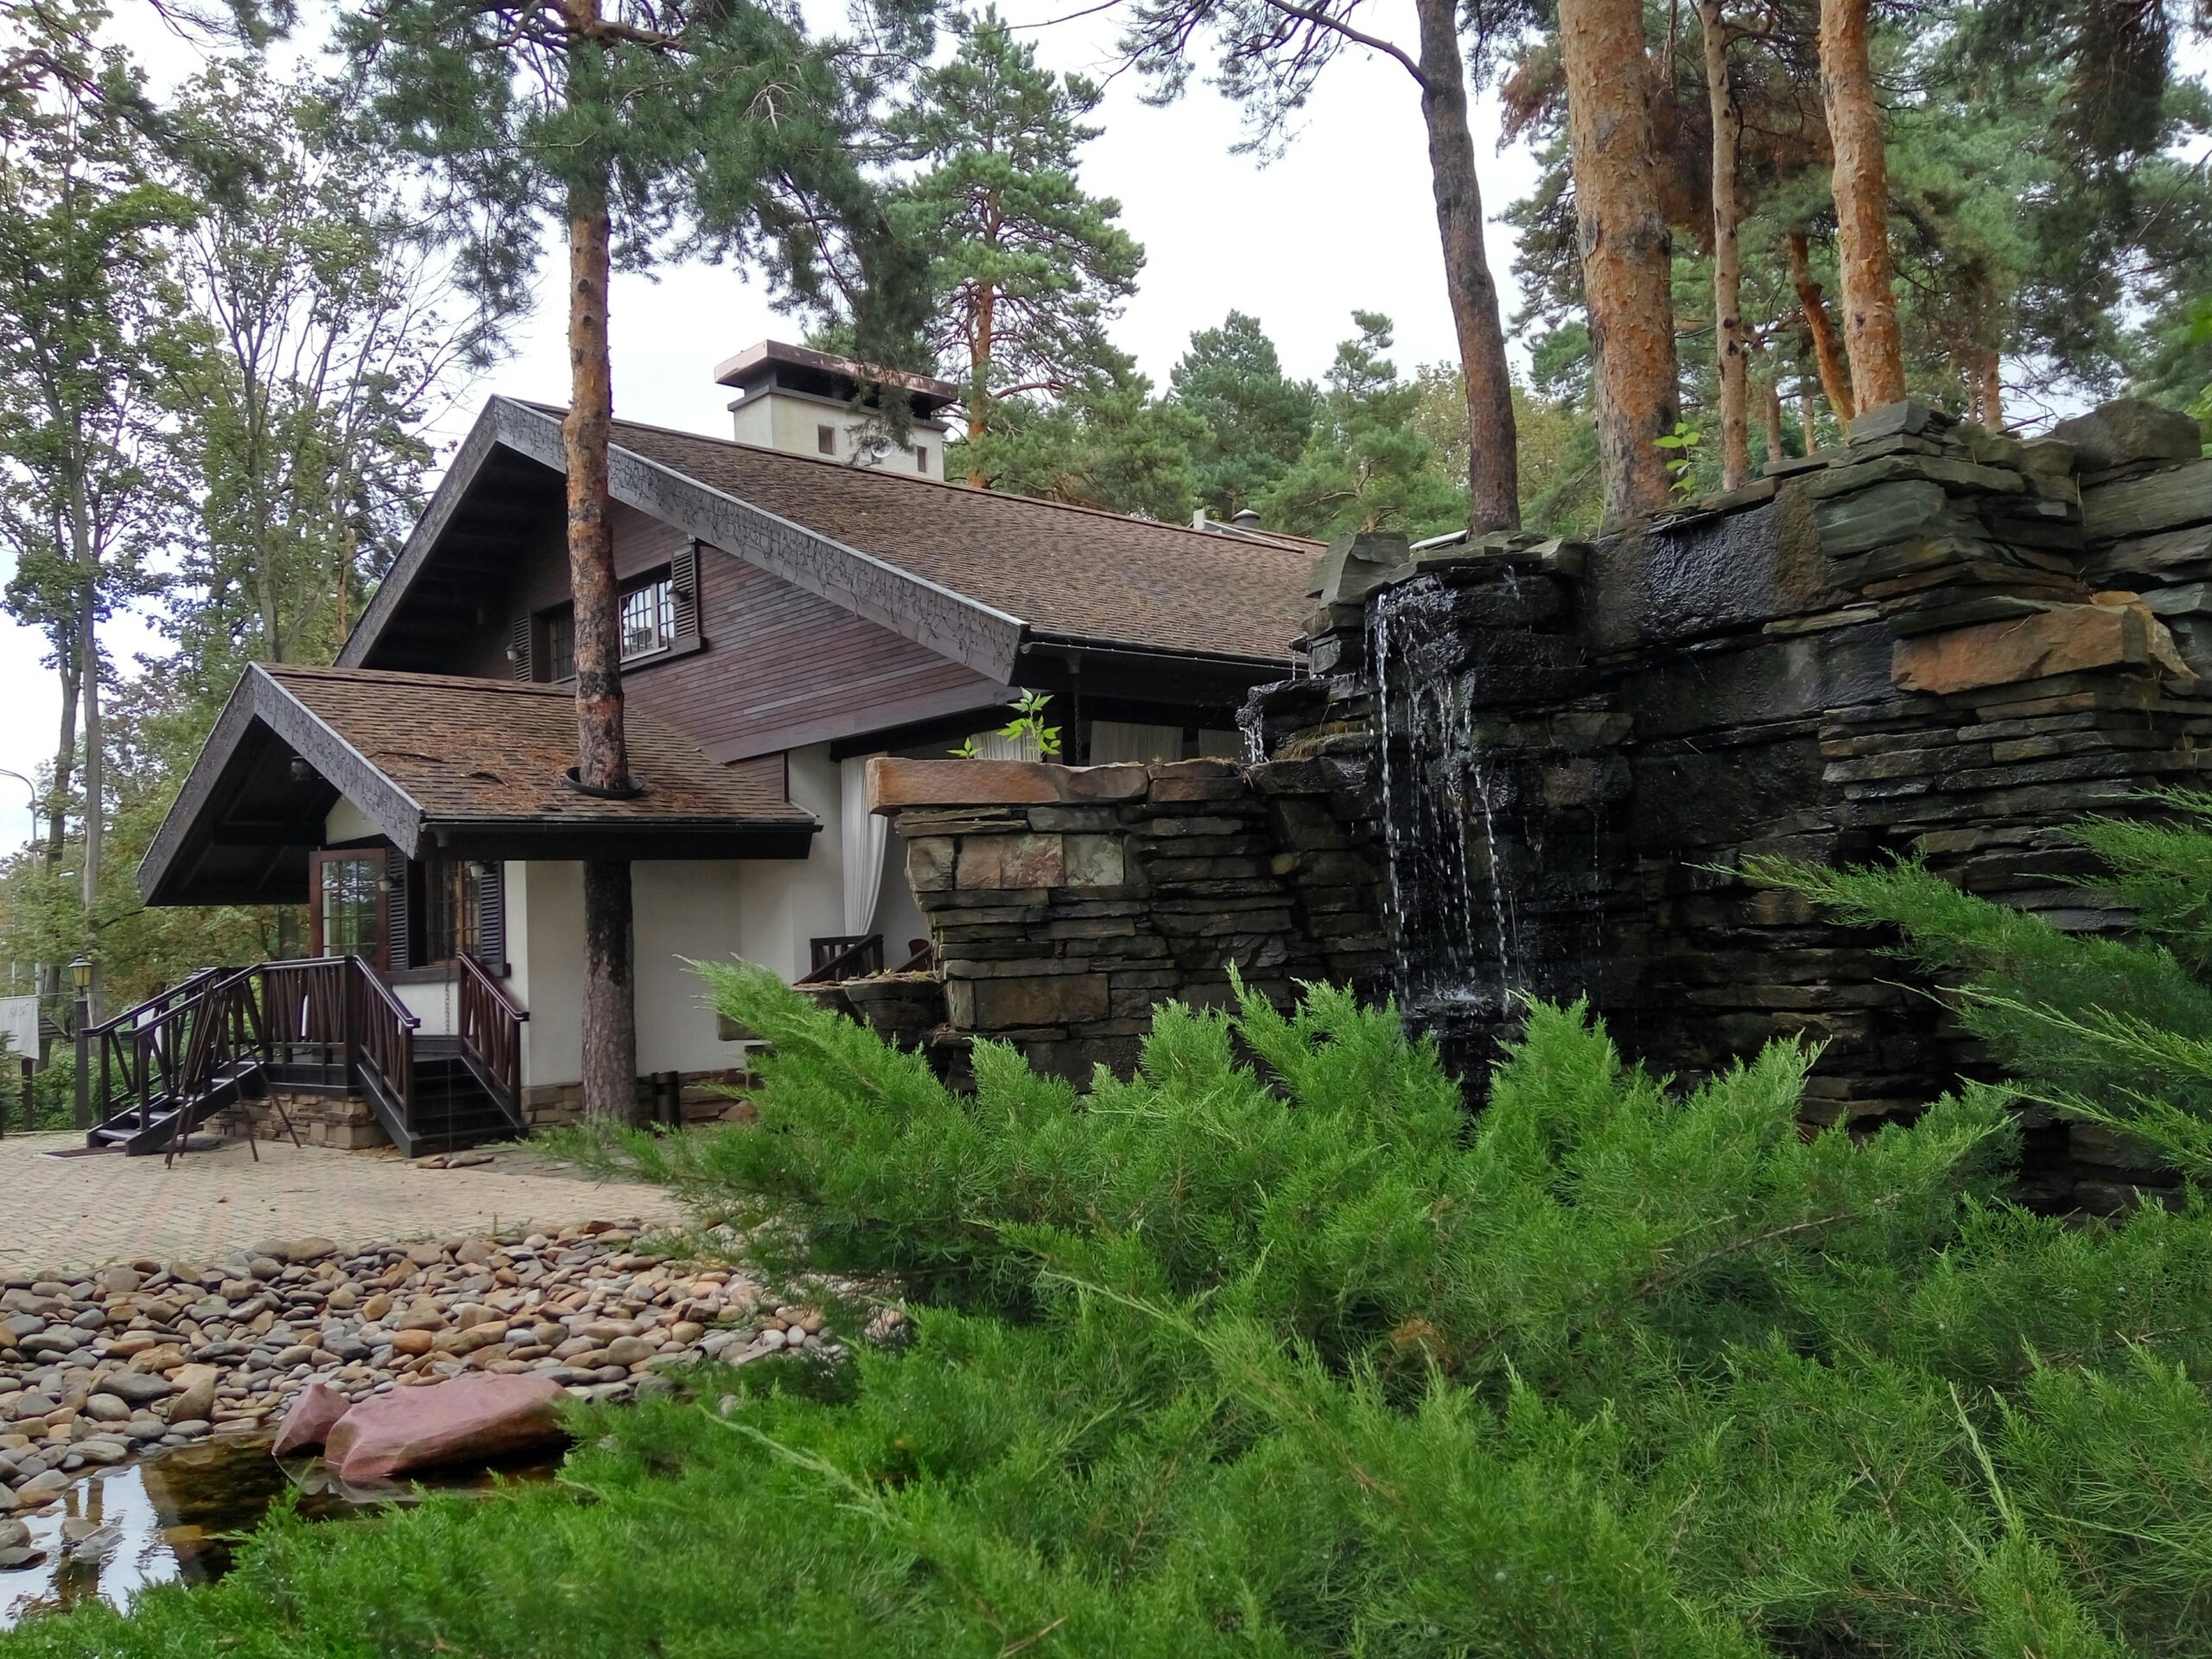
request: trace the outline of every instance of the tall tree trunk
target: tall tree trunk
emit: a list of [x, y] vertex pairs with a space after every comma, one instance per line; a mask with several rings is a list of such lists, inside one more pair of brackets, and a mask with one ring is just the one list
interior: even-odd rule
[[80, 683], [76, 624], [73, 619], [67, 640], [56, 640], [56, 655], [61, 678], [62, 702], [52, 778], [46, 802], [47, 833], [44, 861], [49, 874], [59, 868], [65, 851], [67, 813], [78, 748], [78, 723]]
[[990, 415], [988, 383], [995, 335], [996, 292], [995, 284], [982, 283], [978, 296], [976, 331], [970, 358], [970, 384], [965, 417], [965, 435], [969, 457], [968, 482], [971, 487], [982, 488], [988, 486], [980, 452], [976, 446], [988, 430]]
[[1721, 0], [1698, 0], [1713, 135], [1711, 168], [1713, 226], [1713, 252], [1716, 360], [1719, 367], [1723, 488], [1734, 491], [1744, 484], [1750, 474], [1745, 343], [1741, 313], [1741, 270], [1738, 235], [1738, 160], [1743, 121], [1729, 79], [1727, 30]]
[[1886, 156], [1881, 111], [1875, 95], [1870, 59], [1870, 0], [1820, 0], [1819, 50], [1823, 99], [1834, 156], [1832, 191], [1837, 210], [1846, 347], [1859, 410], [1904, 400], [1906, 391], [1888, 236]]
[[1470, 429], [1470, 532], [1520, 529], [1516, 441], [1510, 378], [1497, 291], [1487, 259], [1482, 206], [1469, 120], [1465, 63], [1458, 27], [1458, 0], [1416, 0], [1423, 111], [1447, 289], [1463, 370]]
[[1823, 289], [1811, 271], [1808, 234], [1801, 230], [1789, 232], [1787, 245], [1793, 286], [1800, 302], [1822, 387], [1840, 428], [1847, 424], [1858, 412], [1851, 371], [1847, 365], [1825, 307]]
[[2001, 354], [1993, 348], [1982, 358], [1980, 391], [1980, 411], [1985, 425], [1992, 431], [2001, 431], [2004, 426], [2003, 413], [2003, 392], [2001, 378]]
[[[570, 408], [563, 423], [574, 630], [579, 785], [588, 791], [626, 794], [631, 789], [620, 671], [620, 597], [613, 563], [607, 493], [612, 402], [608, 327], [611, 223], [604, 190], [577, 187], [569, 198], [570, 278], [569, 336], [572, 379]], [[585, 979], [582, 1029], [583, 1106], [588, 1118], [639, 1122], [633, 980], [631, 872], [626, 861], [592, 861], [583, 869]]]
[[1762, 376], [1761, 388], [1762, 393], [1761, 403], [1764, 439], [1769, 463], [1778, 462], [1785, 457], [1782, 403], [1777, 376]]
[[[84, 820], [80, 899], [87, 932], [95, 926], [101, 878], [105, 835], [105, 764], [97, 614], [99, 591], [99, 550], [93, 540], [91, 505], [86, 486], [82, 454], [73, 459], [70, 483], [72, 553], [79, 576], [77, 654], [83, 737]], [[87, 1005], [98, 1018], [101, 988], [97, 952], [87, 951], [95, 963]]]
[[1817, 433], [1817, 401], [1810, 380], [1801, 376], [1798, 389], [1799, 415], [1805, 454], [1811, 455], [1820, 448]]
[[1598, 429], [1608, 523], [1664, 506], [1669, 499], [1669, 477], [1656, 439], [1671, 434], [1680, 417], [1670, 289], [1670, 235], [1657, 198], [1642, 0], [1558, 0], [1560, 40], [1568, 99], [1568, 124], [1581, 259], [1593, 357]]

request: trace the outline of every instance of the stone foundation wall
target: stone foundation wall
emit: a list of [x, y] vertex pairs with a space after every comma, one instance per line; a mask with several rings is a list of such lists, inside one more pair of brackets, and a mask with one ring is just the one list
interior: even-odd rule
[[[978, 1034], [1020, 1043], [1039, 1069], [1080, 1080], [1099, 1063], [1126, 1075], [1158, 1001], [1218, 1004], [1229, 996], [1231, 963], [1251, 987], [1287, 1002], [1300, 978], [1378, 987], [1387, 963], [1378, 823], [1333, 764], [1290, 760], [1247, 767], [1212, 760], [1077, 768], [1023, 762], [880, 760], [869, 763], [870, 804], [890, 817], [905, 844], [906, 868], [937, 949], [944, 1023], [925, 1036], [950, 1068]], [[901, 976], [843, 987], [855, 1009], [899, 1037], [936, 1008], [930, 994]]]
[[[365, 1098], [358, 1095], [278, 1089], [265, 1098], [236, 1104], [208, 1120], [211, 1129], [227, 1135], [243, 1135], [245, 1125], [241, 1111], [251, 1110], [255, 1135], [266, 1139], [283, 1138], [287, 1118], [303, 1145], [350, 1150], [390, 1146], [390, 1140]], [[679, 1098], [684, 1122], [704, 1122], [728, 1116], [738, 1104], [729, 1090], [742, 1088], [748, 1075], [741, 1069], [684, 1074], [679, 1078]], [[524, 1116], [532, 1132], [582, 1121], [581, 1084], [562, 1084], [524, 1090]], [[654, 1098], [648, 1085], [640, 1082], [640, 1099], [650, 1103]]]
[[[1590, 996], [1628, 1051], [1693, 1077], [1789, 1032], [1827, 1044], [1813, 1084], [1815, 1117], [1872, 1122], [1914, 1110], [1982, 1060], [1876, 939], [1733, 874], [1747, 855], [1770, 852], [1847, 864], [1914, 852], [1960, 886], [2085, 930], [2122, 923], [2064, 878], [2088, 873], [2087, 858], [2052, 830], [2093, 810], [2129, 810], [2145, 786], [2199, 783], [2211, 724], [2212, 482], [2192, 422], [2141, 405], [2115, 405], [2030, 443], [1979, 430], [1909, 403], [1862, 416], [1845, 447], [1789, 464], [1744, 490], [1587, 546], [1503, 536], [1417, 552], [1378, 538], [1336, 549], [1319, 573], [1310, 645], [1315, 675], [1255, 693], [1246, 721], [1270, 757], [1332, 760], [1380, 808], [1395, 880], [1393, 983], [1475, 1077], [1512, 1015], [1512, 992]], [[2031, 1151], [2052, 1201], [2109, 1208], [2152, 1176], [2110, 1141], [2031, 1117]]]

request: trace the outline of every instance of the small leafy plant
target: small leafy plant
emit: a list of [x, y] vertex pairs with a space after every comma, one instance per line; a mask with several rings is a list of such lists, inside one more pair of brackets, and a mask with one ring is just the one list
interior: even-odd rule
[[[1033, 690], [1023, 692], [1014, 704], [1015, 715], [997, 734], [1017, 745], [1019, 758], [1034, 760], [1057, 760], [1061, 754], [1060, 727], [1045, 724], [1045, 713], [1052, 699], [1049, 694]], [[977, 747], [979, 737], [972, 735], [950, 752], [953, 759], [984, 759]]]
[[1696, 461], [1696, 452], [1701, 442], [1699, 432], [1687, 423], [1678, 422], [1671, 433], [1655, 439], [1655, 445], [1667, 454], [1666, 465], [1673, 493], [1679, 499], [1687, 499], [1694, 493], [1695, 486], [1693, 475]]

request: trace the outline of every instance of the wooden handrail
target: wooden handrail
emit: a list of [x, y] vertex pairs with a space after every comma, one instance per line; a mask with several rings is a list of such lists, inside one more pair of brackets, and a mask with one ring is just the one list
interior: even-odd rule
[[347, 1046], [349, 1057], [372, 1087], [381, 1089], [403, 1126], [414, 1121], [413, 1032], [421, 1023], [365, 959], [354, 956], [347, 959]]
[[530, 1015], [511, 1000], [503, 986], [473, 957], [464, 954], [457, 957], [456, 1004], [458, 1034], [464, 1056], [511, 1119], [520, 1123], [523, 1050], [522, 1027]]

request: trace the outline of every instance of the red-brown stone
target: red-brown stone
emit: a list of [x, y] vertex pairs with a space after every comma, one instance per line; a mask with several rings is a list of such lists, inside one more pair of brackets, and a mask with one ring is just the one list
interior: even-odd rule
[[389, 1478], [410, 1471], [461, 1462], [481, 1462], [558, 1442], [564, 1436], [557, 1412], [564, 1390], [547, 1377], [526, 1375], [480, 1375], [456, 1377], [427, 1387], [402, 1389], [353, 1406], [327, 1433], [324, 1459], [349, 1482]]
[[270, 1451], [278, 1457], [324, 1444], [334, 1427], [351, 1410], [353, 1403], [346, 1395], [321, 1382], [311, 1382], [288, 1409]]
[[2077, 672], [2103, 670], [2133, 670], [2193, 678], [2163, 624], [2144, 607], [2074, 604], [2023, 618], [1943, 631], [1900, 641], [1892, 650], [1892, 680], [1903, 690], [1942, 695]]
[[912, 807], [1016, 805], [1130, 800], [1143, 797], [1150, 785], [1147, 767], [1136, 764], [1074, 767], [1049, 763], [996, 760], [923, 760], [880, 755], [870, 759], [866, 773], [870, 810], [880, 812]]

